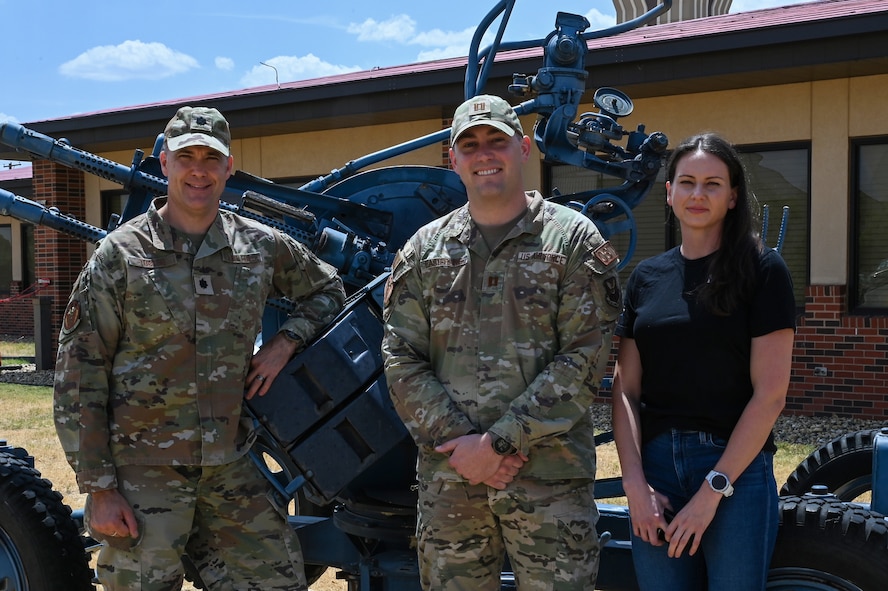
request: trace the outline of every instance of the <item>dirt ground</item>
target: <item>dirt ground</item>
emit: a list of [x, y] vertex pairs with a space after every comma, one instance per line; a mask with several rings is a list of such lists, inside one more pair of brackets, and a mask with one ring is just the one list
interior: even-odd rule
[[335, 569], [329, 568], [319, 580], [310, 587], [310, 591], [347, 591], [347, 585], [345, 581], [337, 580], [335, 577], [337, 571]]

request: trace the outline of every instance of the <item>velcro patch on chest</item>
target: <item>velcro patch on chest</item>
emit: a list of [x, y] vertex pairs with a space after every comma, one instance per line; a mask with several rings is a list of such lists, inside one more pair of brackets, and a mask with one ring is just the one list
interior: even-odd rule
[[567, 261], [567, 256], [563, 254], [555, 252], [547, 252], [539, 251], [537, 252], [519, 252], [517, 258], [521, 261], [529, 261], [533, 260], [546, 262], [552, 264], [561, 265], [565, 265]]

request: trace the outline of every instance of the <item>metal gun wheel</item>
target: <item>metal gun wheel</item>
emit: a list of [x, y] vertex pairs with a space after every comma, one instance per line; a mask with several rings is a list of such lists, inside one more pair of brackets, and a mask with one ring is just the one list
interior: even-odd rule
[[464, 186], [456, 173], [450, 170], [437, 167], [414, 165], [402, 165], [369, 170], [348, 178], [328, 188], [323, 194], [344, 199], [394, 214], [394, 220], [389, 234], [383, 238], [392, 252], [400, 248], [419, 227], [463, 205], [467, 199]]
[[21, 448], [0, 448], [0, 588], [4, 591], [33, 591], [56, 590], [77, 591], [94, 589], [83, 542], [68, 506], [63, 503], [61, 494], [52, 489], [52, 484], [33, 468], [25, 450]]
[[772, 559], [767, 589], [771, 591], [883, 591], [888, 580], [888, 523], [882, 515], [852, 504], [845, 503], [831, 496], [789, 496], [780, 499], [780, 522], [776, 547]]

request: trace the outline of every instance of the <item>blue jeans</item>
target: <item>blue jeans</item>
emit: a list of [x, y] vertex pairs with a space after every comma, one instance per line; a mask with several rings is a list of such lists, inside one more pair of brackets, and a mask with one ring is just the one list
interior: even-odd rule
[[[713, 520], [703, 535], [700, 548], [694, 556], [689, 556], [686, 549], [680, 558], [670, 558], [667, 554], [668, 545], [653, 546], [633, 536], [632, 555], [640, 588], [644, 591], [764, 591], [778, 526], [778, 496], [773, 470], [773, 454], [761, 451], [742, 475], [733, 482], [734, 494], [722, 500]], [[650, 486], [667, 496], [677, 513], [699, 489], [706, 476], [724, 452], [728, 441], [702, 432], [673, 430], [658, 436], [643, 447], [642, 457], [644, 472]]]

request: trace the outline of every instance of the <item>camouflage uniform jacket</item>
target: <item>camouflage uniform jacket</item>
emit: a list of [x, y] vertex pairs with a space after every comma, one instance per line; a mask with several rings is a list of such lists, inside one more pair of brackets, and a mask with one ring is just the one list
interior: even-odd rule
[[148, 211], [105, 236], [77, 279], [63, 320], [56, 368], [54, 410], [57, 433], [83, 493], [116, 487], [115, 465], [218, 465], [230, 462], [248, 451], [248, 430], [240, 425], [244, 383], [268, 296], [284, 296], [296, 303], [296, 310], [281, 328], [295, 331], [306, 343], [336, 315], [346, 297], [336, 271], [288, 236], [229, 212], [220, 212], [197, 250], [187, 236], [172, 229], [158, 214], [163, 198], [154, 201]]
[[465, 206], [420, 229], [397, 255], [387, 289], [383, 348], [385, 371], [393, 404], [419, 446], [418, 472], [420, 479], [459, 478], [443, 454], [434, 452], [434, 446], [470, 432], [489, 432], [505, 438], [530, 458], [521, 475], [538, 479], [595, 477], [594, 429], [589, 409], [608, 362], [614, 323], [621, 310], [616, 253], [590, 220], [575, 211], [546, 201], [535, 192], [527, 213], [491, 253]]

